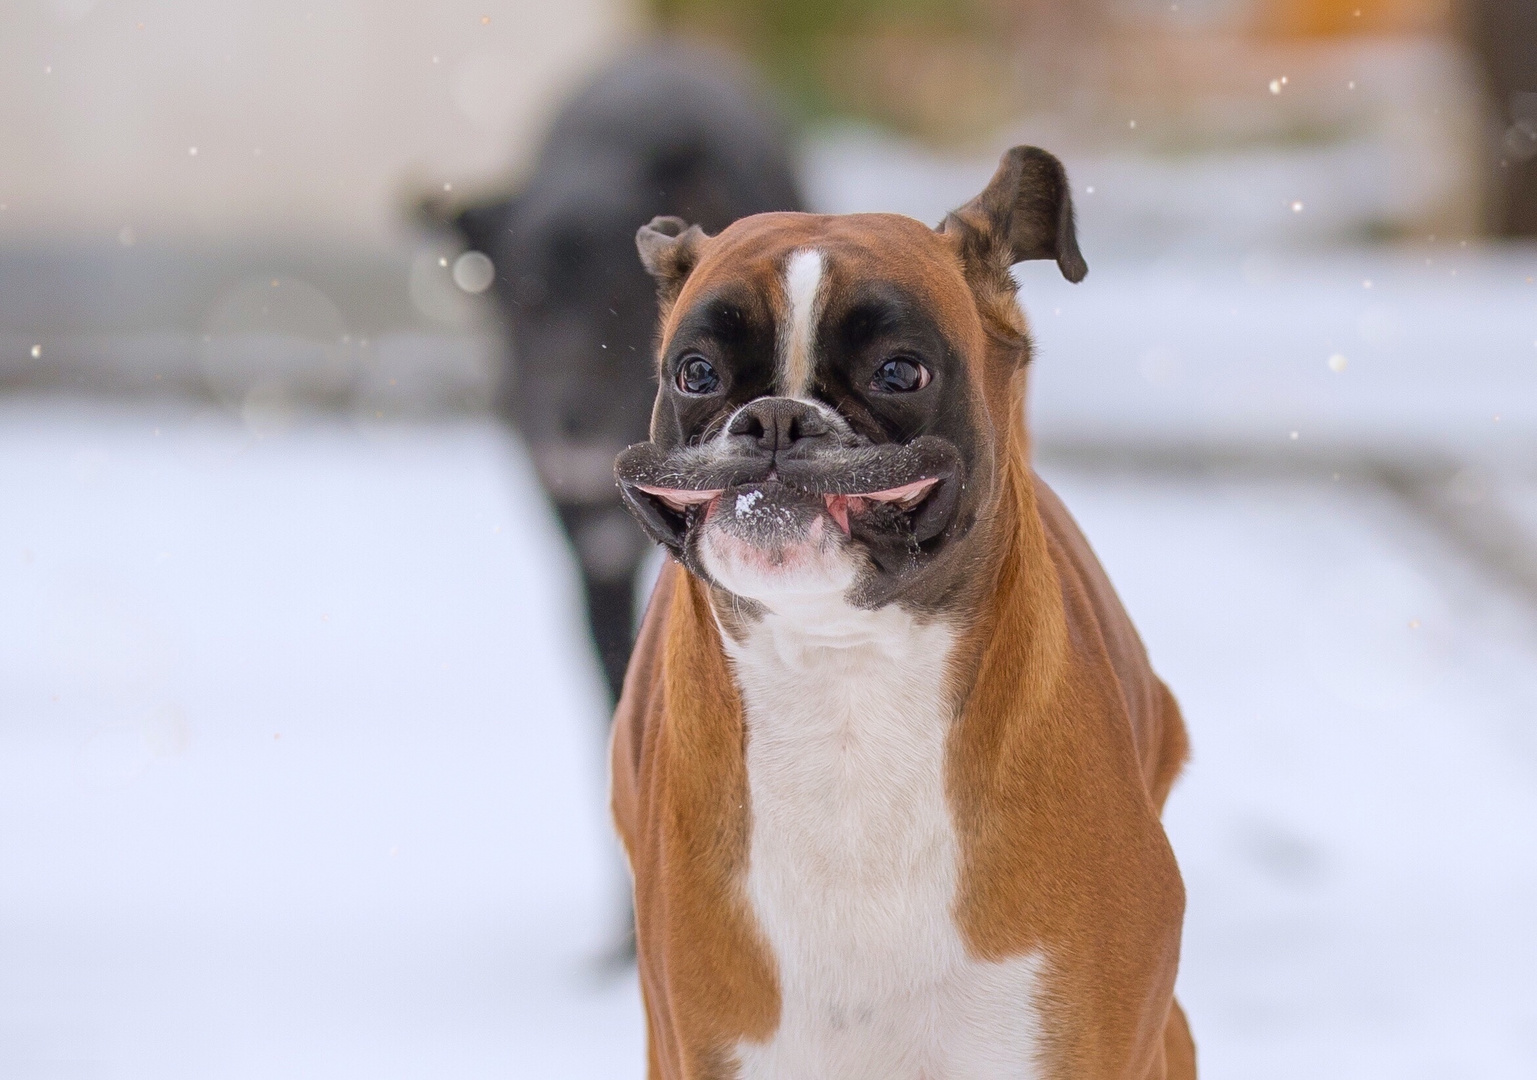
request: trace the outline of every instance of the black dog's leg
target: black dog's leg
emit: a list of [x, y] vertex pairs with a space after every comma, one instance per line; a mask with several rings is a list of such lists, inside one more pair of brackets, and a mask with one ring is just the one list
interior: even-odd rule
[[[560, 504], [556, 507], [579, 561], [586, 598], [589, 631], [610, 692], [610, 705], [618, 701], [633, 643], [635, 581], [647, 547], [643, 535], [619, 506], [601, 506]], [[624, 967], [634, 960], [635, 948], [633, 905], [626, 889], [618, 934], [602, 965], [606, 968]]]
[[596, 581], [584, 573], [589, 625], [613, 702], [618, 702], [632, 646], [634, 575], [629, 575], [618, 581]]
[[562, 504], [557, 508], [580, 565], [585, 593], [589, 628], [610, 693], [610, 706], [618, 702], [633, 641], [635, 575], [645, 550], [645, 539], [620, 505]]

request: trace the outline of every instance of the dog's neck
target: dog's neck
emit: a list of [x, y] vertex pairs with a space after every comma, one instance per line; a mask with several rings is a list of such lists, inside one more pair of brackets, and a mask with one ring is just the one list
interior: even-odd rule
[[[773, 642], [775, 650], [788, 664], [796, 665], [818, 651], [879, 647], [890, 642], [897, 625], [912, 621], [895, 603], [873, 610], [853, 606], [839, 593], [811, 593], [788, 596], [757, 605], [757, 617], [750, 622], [740, 621], [726, 637], [728, 652], [734, 644], [761, 637]], [[730, 598], [724, 602], [735, 610]], [[712, 598], [718, 606], [721, 602], [718, 598]]]

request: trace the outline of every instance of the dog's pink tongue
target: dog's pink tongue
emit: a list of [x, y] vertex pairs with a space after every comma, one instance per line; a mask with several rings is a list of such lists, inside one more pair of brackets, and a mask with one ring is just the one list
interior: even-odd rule
[[850, 534], [848, 515], [847, 498], [843, 496], [827, 494], [824, 499], [828, 513], [846, 535]]
[[857, 513], [863, 509], [865, 500], [859, 496], [850, 496], [826, 494], [824, 498], [828, 513], [846, 535], [851, 535], [849, 520], [850, 511]]

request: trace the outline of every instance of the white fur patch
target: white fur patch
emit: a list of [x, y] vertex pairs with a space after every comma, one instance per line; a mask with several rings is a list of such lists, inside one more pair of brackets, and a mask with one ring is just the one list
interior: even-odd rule
[[789, 309], [780, 335], [779, 362], [779, 391], [783, 396], [801, 398], [806, 396], [811, 385], [814, 365], [812, 346], [820, 303], [820, 291], [823, 274], [823, 255], [815, 249], [803, 249], [793, 253], [787, 262], [784, 287]]
[[894, 606], [870, 613], [845, 604], [840, 591], [776, 596], [742, 641], [725, 639], [744, 698], [752, 827], [746, 893], [777, 964], [782, 1006], [779, 1028], [766, 1043], [742, 1042], [736, 1048], [742, 1077], [752, 1080], [833, 1077], [845, 1080], [1036, 1077], [1041, 1024], [1035, 1002], [1043, 960], [1031, 954], [995, 964], [969, 958], [952, 914], [958, 878], [958, 844], [944, 790], [944, 748], [954, 714], [943, 688], [955, 633], [944, 623], [923, 624]]
[[[829, 592], [839, 596], [855, 582], [857, 571], [836, 528], [829, 528], [826, 519], [817, 519], [802, 536], [771, 547], [741, 539], [720, 528], [707, 525], [700, 539], [700, 559], [711, 578], [736, 595], [762, 602], [771, 610]], [[777, 512], [773, 509], [739, 505], [735, 509], [739, 517]]]

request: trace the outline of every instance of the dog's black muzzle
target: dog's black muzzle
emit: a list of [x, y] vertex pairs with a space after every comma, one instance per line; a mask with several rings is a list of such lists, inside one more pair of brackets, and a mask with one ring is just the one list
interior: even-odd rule
[[840, 445], [847, 439], [825, 439], [819, 435], [771, 443], [748, 432], [731, 432], [704, 446], [665, 450], [652, 441], [633, 445], [619, 454], [614, 468], [624, 502], [650, 537], [681, 555], [690, 529], [700, 520], [711, 503], [726, 493], [776, 483], [806, 499], [818, 500], [833, 496], [860, 498], [933, 480], [914, 502], [890, 513], [869, 515], [864, 526], [888, 533], [895, 528], [908, 532], [910, 541], [922, 546], [940, 536], [953, 520], [963, 485], [963, 466], [958, 450], [946, 440], [926, 435], [905, 444]]

